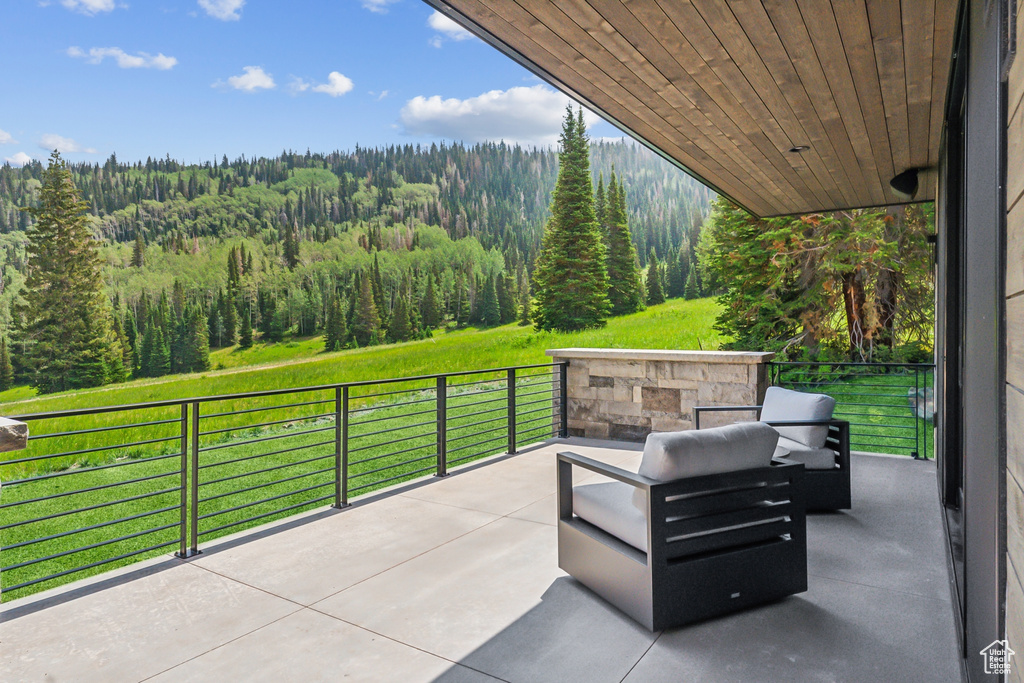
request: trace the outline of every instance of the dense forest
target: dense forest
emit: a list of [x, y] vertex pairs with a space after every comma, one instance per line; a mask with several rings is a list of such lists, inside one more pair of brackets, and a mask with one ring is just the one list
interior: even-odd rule
[[[169, 158], [124, 164], [112, 156], [103, 164], [68, 164], [68, 171], [87, 207], [88, 228], [100, 244], [103, 280], [113, 315], [112, 332], [122, 339], [126, 375], [149, 376], [206, 369], [208, 346], [251, 345], [256, 338], [275, 342], [289, 335], [324, 334], [327, 349], [415, 338], [440, 325], [511, 323], [528, 308], [531, 275], [540, 246], [558, 170], [558, 152], [487, 143], [469, 147], [457, 144], [393, 147], [318, 154], [285, 153], [275, 158], [240, 158], [186, 166]], [[632, 142], [591, 144], [591, 169], [595, 186], [614, 171], [625, 194], [629, 229], [641, 259], [670, 264], [663, 277], [690, 264], [713, 193], [646, 149]], [[37, 206], [44, 166], [36, 162], [21, 168], [0, 166], [0, 340], [16, 374], [20, 373], [17, 323], [27, 271], [26, 236], [34, 215], [19, 208]]]

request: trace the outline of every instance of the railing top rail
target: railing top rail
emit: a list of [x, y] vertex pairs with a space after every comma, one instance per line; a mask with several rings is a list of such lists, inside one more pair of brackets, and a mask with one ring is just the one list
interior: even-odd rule
[[[49, 418], [71, 417], [84, 415], [177, 406], [184, 404], [201, 403], [263, 397], [288, 394], [333, 390], [345, 387], [356, 387], [395, 383], [436, 380], [443, 377], [453, 377], [502, 372], [513, 370], [553, 367], [568, 365], [568, 361], [460, 371], [406, 377], [356, 381], [306, 387], [288, 388], [230, 394], [183, 398], [160, 401], [45, 412], [8, 416], [12, 419], [22, 421]], [[362, 397], [354, 396], [356, 400]]]
[[769, 361], [769, 365], [784, 366], [833, 366], [876, 367], [889, 367], [935, 369], [935, 363], [892, 363], [870, 362], [832, 362], [776, 361]]

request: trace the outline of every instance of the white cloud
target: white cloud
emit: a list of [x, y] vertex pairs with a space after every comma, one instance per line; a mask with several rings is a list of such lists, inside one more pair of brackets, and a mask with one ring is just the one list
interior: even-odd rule
[[61, 4], [67, 9], [91, 16], [101, 12], [110, 12], [115, 8], [115, 4], [114, 0], [61, 0]]
[[94, 148], [84, 147], [74, 140], [55, 134], [45, 134], [40, 138], [39, 147], [47, 151], [51, 151], [55, 149], [62, 153], [81, 153], [94, 154], [98, 151]]
[[174, 67], [178, 62], [177, 58], [167, 56], [161, 53], [154, 55], [144, 52], [140, 52], [134, 55], [128, 54], [118, 47], [92, 48], [87, 52], [76, 46], [67, 48], [67, 54], [74, 58], [84, 58], [89, 64], [99, 64], [108, 57], [115, 59], [119, 67], [124, 69], [135, 68], [153, 68], [161, 70], [168, 70]]
[[338, 97], [352, 90], [353, 86], [352, 80], [337, 71], [332, 71], [328, 76], [328, 82], [323, 84], [318, 85], [312, 88], [313, 91], [327, 94], [333, 97]]
[[362, 5], [364, 8], [376, 13], [386, 13], [388, 10], [388, 6], [399, 1], [397, 0], [362, 0]]
[[17, 144], [17, 141], [7, 132], [1, 129], [0, 130], [0, 144]]
[[19, 152], [10, 157], [5, 157], [5, 161], [14, 166], [18, 167], [23, 166], [29, 163], [33, 160], [31, 156], [23, 152]]
[[238, 21], [241, 17], [241, 11], [245, 4], [245, 0], [198, 0], [199, 6], [210, 16], [217, 19], [225, 21]]
[[442, 37], [450, 40], [459, 41], [471, 39], [475, 37], [473, 34], [446, 16], [435, 10], [429, 17], [427, 22], [428, 26], [441, 34], [433, 37], [429, 42], [433, 47], [440, 48], [443, 42]]
[[244, 73], [236, 76], [229, 77], [226, 84], [221, 81], [214, 82], [213, 87], [229, 87], [251, 93], [263, 89], [274, 89], [276, 85], [271, 74], [266, 73], [260, 66], [245, 66], [243, 69]]
[[[408, 101], [400, 113], [400, 120], [407, 134], [460, 140], [471, 142], [504, 140], [507, 144], [518, 143], [525, 146], [552, 146], [557, 145], [566, 106], [569, 100], [566, 96], [543, 85], [530, 87], [514, 87], [504, 91], [494, 90], [475, 97], [464, 99], [418, 96]], [[595, 115], [584, 109], [584, 122], [589, 126], [601, 120]]]
[[287, 88], [290, 94], [295, 95], [309, 90], [312, 86], [310, 83], [299, 77], [292, 76]]
[[377, 101], [380, 101], [386, 98], [389, 94], [389, 90], [384, 89], [380, 92], [372, 91], [368, 91], [368, 94], [372, 97]]

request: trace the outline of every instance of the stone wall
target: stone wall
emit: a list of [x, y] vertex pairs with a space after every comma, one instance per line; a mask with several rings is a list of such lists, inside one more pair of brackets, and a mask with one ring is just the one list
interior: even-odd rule
[[[642, 442], [650, 432], [692, 429], [692, 407], [700, 405], [755, 405], [761, 402], [768, 384], [767, 364], [774, 354], [748, 352], [597, 349], [553, 349], [546, 352], [555, 361], [568, 360], [567, 387], [569, 436]], [[722, 415], [702, 417], [702, 426], [725, 424], [741, 419], [753, 419], [753, 413], [731, 413]]]

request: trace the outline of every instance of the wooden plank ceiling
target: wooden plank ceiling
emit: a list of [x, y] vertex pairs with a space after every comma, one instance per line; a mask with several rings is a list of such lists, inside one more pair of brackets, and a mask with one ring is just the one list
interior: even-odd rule
[[[936, 166], [958, 0], [426, 0], [434, 7], [684, 168], [688, 172], [758, 215], [767, 216], [901, 203], [888, 186], [890, 178], [908, 169]], [[934, 199], [934, 176], [925, 173], [916, 200]]]

